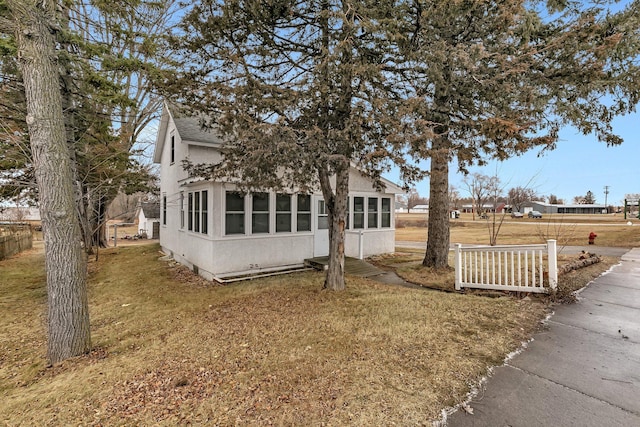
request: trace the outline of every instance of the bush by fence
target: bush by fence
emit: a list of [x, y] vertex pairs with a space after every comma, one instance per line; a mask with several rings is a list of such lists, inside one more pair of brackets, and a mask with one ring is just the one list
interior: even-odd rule
[[22, 223], [18, 224], [14, 223], [4, 223], [0, 225], [0, 260], [5, 259], [24, 250], [32, 248], [32, 233], [30, 225]]

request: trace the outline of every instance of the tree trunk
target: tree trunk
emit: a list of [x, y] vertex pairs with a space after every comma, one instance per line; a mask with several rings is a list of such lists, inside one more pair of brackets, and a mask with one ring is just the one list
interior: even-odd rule
[[77, 213], [81, 230], [82, 238], [85, 251], [88, 255], [93, 255], [93, 247], [91, 237], [91, 231], [92, 229], [88, 207], [87, 199], [89, 198], [86, 187], [81, 185], [80, 186], [78, 180], [74, 183], [76, 190], [76, 205]]
[[448, 182], [449, 162], [449, 142], [447, 136], [443, 134], [434, 138], [430, 166], [430, 193], [427, 246], [423, 265], [436, 268], [443, 268], [448, 266], [449, 243], [450, 239]]
[[349, 180], [349, 169], [347, 161], [347, 166], [340, 167], [336, 172], [336, 188], [334, 193], [331, 187], [329, 174], [326, 169], [321, 169], [320, 176], [321, 186], [328, 213], [329, 239], [329, 258], [325, 281], [323, 288], [333, 290], [345, 290], [344, 272], [345, 256], [345, 225]]
[[104, 248], [108, 247], [106, 235], [106, 209], [108, 202], [107, 196], [103, 194], [99, 194], [97, 197], [89, 199], [89, 204], [87, 208], [89, 213], [89, 223], [91, 226], [89, 239], [91, 243], [91, 245], [97, 248]]
[[95, 238], [97, 242], [97, 247], [102, 248], [108, 248], [107, 232], [107, 208], [109, 204], [113, 199], [103, 195], [100, 198], [96, 209], [97, 215], [97, 221], [98, 225]]
[[56, 42], [54, 34], [56, 2], [47, 0], [35, 2], [21, 0], [8, 0], [8, 4], [15, 20], [18, 56], [23, 77], [27, 107], [26, 121], [28, 125], [35, 173], [39, 194], [45, 249], [45, 262], [47, 281], [48, 309], [48, 362], [53, 364], [68, 358], [88, 352], [91, 347], [86, 279], [86, 259], [81, 245], [82, 237], [76, 210], [73, 188], [73, 175], [69, 149], [66, 139], [55, 48]]

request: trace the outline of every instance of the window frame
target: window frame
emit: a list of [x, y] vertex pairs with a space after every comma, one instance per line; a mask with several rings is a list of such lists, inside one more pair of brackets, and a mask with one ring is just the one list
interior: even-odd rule
[[200, 232], [200, 214], [199, 216], [200, 208], [200, 191], [194, 191], [193, 193], [194, 197], [193, 198], [194, 202], [193, 211], [193, 230], [196, 234]]
[[180, 229], [184, 229], [185, 224], [185, 220], [184, 215], [185, 214], [184, 207], [184, 192], [181, 191], [180, 194]]
[[[366, 224], [365, 223], [365, 216], [366, 212], [365, 197], [363, 196], [353, 196], [353, 229], [365, 229]], [[361, 210], [356, 209], [358, 208], [357, 203], [359, 200], [361, 203]]]
[[[310, 194], [298, 193], [296, 196], [296, 232], [312, 232], [312, 198]], [[308, 210], [300, 210], [301, 202], [300, 204], [301, 199], [306, 199], [307, 203]], [[305, 218], [308, 229], [301, 229], [301, 224], [305, 221], [300, 221], [300, 218]]]
[[[271, 206], [270, 199], [270, 193], [266, 192], [259, 192], [251, 194], [251, 234], [270, 234], [270, 226], [271, 214], [270, 210]], [[259, 218], [266, 218], [266, 229], [258, 228], [259, 223], [255, 222]], [[266, 210], [262, 209], [260, 210], [256, 209], [256, 202], [266, 202]], [[260, 226], [264, 227], [265, 222]]]
[[[382, 197], [384, 198], [381, 198], [381, 211], [380, 215], [381, 219], [381, 228], [391, 228], [392, 223], [391, 206], [391, 198], [386, 197]], [[385, 200], [388, 204], [388, 210], [385, 210]], [[388, 221], [387, 225], [385, 225], [385, 219], [389, 220]]]
[[[371, 228], [378, 229], [379, 207], [378, 203], [379, 198], [377, 197], [367, 197], [367, 229]], [[374, 210], [372, 210], [372, 201], [375, 201]]]
[[[317, 222], [317, 230], [324, 230], [329, 228], [329, 217], [327, 209], [325, 199], [318, 199], [317, 210], [316, 214]], [[322, 218], [322, 223], [321, 221]]]
[[167, 198], [166, 193], [163, 193], [162, 204], [162, 222], [163, 226], [166, 226], [167, 224]]
[[174, 164], [175, 162], [175, 134], [171, 134], [170, 139], [170, 164]]
[[208, 234], [208, 190], [200, 190], [201, 197], [200, 208], [201, 224], [200, 229], [201, 234]]
[[187, 230], [189, 231], [193, 231], [193, 206], [194, 208], [193, 199], [194, 195], [193, 192], [189, 192], [187, 197], [188, 201], [187, 218]]
[[[246, 228], [245, 224], [246, 214], [246, 197], [242, 193], [237, 191], [228, 190], [224, 192], [225, 198], [225, 206], [224, 210], [225, 220], [225, 236], [246, 235]], [[229, 195], [237, 195], [242, 202], [242, 210], [229, 210]], [[241, 217], [241, 221], [238, 222], [241, 228], [241, 231], [230, 231], [229, 228], [230, 224], [229, 217], [232, 215]]]
[[[281, 193], [276, 193], [275, 198], [275, 233], [288, 233], [292, 232], [293, 207], [293, 203], [291, 194]], [[283, 210], [279, 209], [279, 200], [284, 197], [288, 198], [288, 210]], [[288, 221], [283, 222], [282, 225], [288, 225], [288, 229], [283, 230], [279, 229], [281, 225], [279, 219], [284, 217], [288, 217]]]

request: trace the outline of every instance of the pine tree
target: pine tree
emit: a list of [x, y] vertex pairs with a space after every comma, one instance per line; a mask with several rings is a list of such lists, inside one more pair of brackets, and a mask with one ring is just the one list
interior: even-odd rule
[[571, 124], [584, 133], [595, 133], [600, 140], [608, 144], [618, 144], [623, 141], [611, 129], [611, 120], [617, 115], [632, 112], [639, 100], [638, 69], [638, 1], [633, 1], [622, 12], [608, 13], [599, 5], [582, 6], [581, 2], [548, 2], [550, 14], [546, 17], [543, 3], [514, 0], [502, 2], [473, 2], [466, 1], [434, 2], [412, 1], [404, 25], [397, 31], [404, 36], [399, 42], [403, 57], [396, 67], [396, 73], [407, 82], [408, 92], [405, 117], [412, 125], [405, 134], [407, 152], [415, 158], [430, 160], [430, 211], [427, 247], [423, 265], [446, 268], [449, 249], [448, 183], [449, 163], [457, 159], [459, 170], [465, 172], [470, 165], [483, 164], [489, 159], [506, 160], [512, 156], [538, 147], [544, 151], [555, 148], [560, 127]]
[[[172, 1], [141, 0], [108, 2], [98, 1], [87, 3], [65, 2], [62, 9], [60, 30], [57, 34], [60, 77], [67, 139], [72, 154], [76, 198], [85, 247], [89, 253], [94, 247], [106, 246], [105, 228], [107, 207], [118, 192], [130, 193], [152, 189], [154, 181], [150, 167], [139, 160], [141, 133], [160, 111], [161, 99], [153, 90], [153, 79], [165, 78], [172, 61], [164, 55], [163, 43], [165, 30], [173, 18], [178, 3]], [[37, 202], [30, 157], [30, 150], [15, 137], [15, 132], [8, 128], [0, 130], [9, 161], [0, 163], [0, 167], [6, 180], [1, 196], [6, 198], [27, 197]], [[8, 71], [4, 75], [12, 84], [5, 85], [16, 101], [4, 110], [0, 103], [0, 112], [11, 111], [12, 128], [24, 126], [24, 102], [21, 98], [20, 75], [12, 64], [11, 39], [7, 37], [4, 44], [2, 63]]]
[[362, 1], [348, 2], [324, 0], [308, 1], [277, 0], [262, 2], [204, 0], [193, 7], [182, 23], [181, 30], [186, 36], [178, 41], [187, 69], [183, 79], [174, 87], [175, 99], [211, 120], [207, 125], [214, 126], [227, 140], [222, 163], [215, 165], [190, 165], [190, 173], [210, 177], [238, 178], [244, 190], [294, 188], [304, 191], [320, 187], [329, 215], [330, 254], [325, 287], [336, 291], [344, 288], [344, 238], [350, 168], [353, 163], [379, 183], [380, 173], [395, 154], [387, 151], [385, 137], [391, 132], [390, 93], [384, 72], [390, 37], [385, 35], [387, 19], [392, 19], [391, 2]]

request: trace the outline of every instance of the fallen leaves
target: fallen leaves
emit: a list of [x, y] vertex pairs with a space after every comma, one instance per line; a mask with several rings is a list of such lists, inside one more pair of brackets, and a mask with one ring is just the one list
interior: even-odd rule
[[133, 417], [142, 412], [153, 413], [156, 421], [161, 421], [185, 411], [185, 406], [192, 408], [204, 399], [212, 395], [215, 388], [219, 386], [222, 380], [221, 374], [202, 367], [198, 369], [194, 369], [190, 361], [183, 362], [168, 360], [162, 363], [155, 369], [119, 383], [115, 384], [112, 398], [103, 406], [106, 411], [125, 417]]

